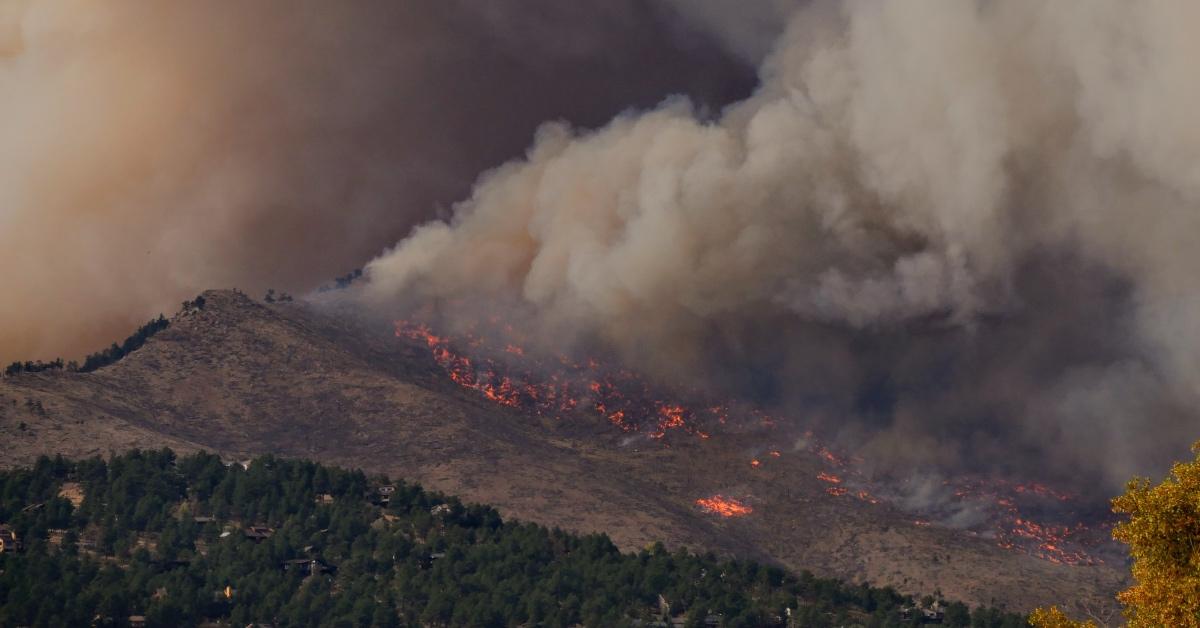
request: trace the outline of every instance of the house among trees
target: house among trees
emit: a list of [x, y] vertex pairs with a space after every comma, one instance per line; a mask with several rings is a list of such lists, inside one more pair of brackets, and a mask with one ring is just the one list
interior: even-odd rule
[[18, 540], [14, 532], [6, 526], [0, 526], [0, 553], [9, 552], [14, 552], [20, 549]]
[[377, 487], [376, 491], [376, 495], [372, 497], [371, 503], [375, 505], [387, 507], [390, 503], [391, 497], [395, 492], [397, 488], [393, 485], [385, 485]]
[[930, 603], [903, 607], [901, 610], [901, 618], [906, 621], [910, 621], [914, 619], [918, 620], [923, 624], [942, 624], [945, 617], [945, 608], [940, 600], [935, 600]]
[[82, 486], [77, 482], [64, 482], [60, 488], [58, 495], [63, 498], [68, 500], [74, 508], [79, 508], [82, 504], [84, 500], [84, 494]]
[[281, 564], [285, 571], [297, 571], [305, 576], [325, 574], [331, 574], [336, 572], [336, 567], [327, 564], [319, 559], [311, 558], [304, 558], [285, 561]]
[[256, 542], [268, 539], [274, 534], [274, 529], [266, 526], [248, 526], [243, 531], [246, 538]]

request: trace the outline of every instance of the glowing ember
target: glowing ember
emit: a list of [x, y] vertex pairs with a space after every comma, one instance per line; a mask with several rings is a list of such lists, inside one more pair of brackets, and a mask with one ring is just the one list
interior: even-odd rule
[[706, 512], [719, 515], [723, 517], [738, 517], [747, 515], [752, 513], [753, 509], [748, 505], [735, 499], [727, 498], [719, 494], [710, 497], [697, 499], [695, 503]]
[[827, 493], [833, 496], [840, 497], [845, 495], [849, 493], [849, 489], [841, 487], [831, 487], [824, 489]]
[[816, 453], [828, 463], [838, 467], [844, 466], [844, 461], [829, 450], [823, 447], [817, 447]]
[[680, 428], [685, 426], [686, 422], [684, 418], [685, 411], [683, 407], [678, 405], [663, 405], [658, 408], [658, 413], [661, 418], [659, 422], [657, 431], [650, 435], [653, 438], [662, 438], [665, 434], [667, 430]]
[[772, 457], [777, 458], [781, 457], [781, 453], [778, 451], [770, 451], [769, 454]]
[[838, 477], [828, 473], [822, 472], [817, 475], [818, 479], [829, 483], [838, 484], [843, 481]]
[[757, 468], [761, 466], [761, 462], [757, 459], [752, 459], [750, 463], [750, 467]]
[[871, 504], [876, 504], [880, 503], [878, 499], [874, 498], [868, 491], [864, 490], [858, 490], [856, 496], [861, 500]]

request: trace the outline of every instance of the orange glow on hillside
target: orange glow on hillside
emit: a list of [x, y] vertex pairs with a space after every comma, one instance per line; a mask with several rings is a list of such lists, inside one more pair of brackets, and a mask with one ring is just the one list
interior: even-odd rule
[[744, 516], [752, 513], [753, 509], [748, 505], [735, 499], [727, 498], [719, 494], [710, 497], [697, 499], [695, 503], [701, 508], [707, 512], [725, 517], [735, 517]]

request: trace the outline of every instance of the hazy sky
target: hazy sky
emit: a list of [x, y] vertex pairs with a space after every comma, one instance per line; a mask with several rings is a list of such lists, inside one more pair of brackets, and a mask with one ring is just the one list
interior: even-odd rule
[[564, 3], [553, 0], [421, 0], [405, 2], [248, 1], [216, 7], [204, 0], [91, 2], [86, 0], [19, 0], [0, 3], [0, 262], [0, 360], [79, 356], [126, 335], [137, 324], [206, 288], [236, 286], [256, 293], [270, 286], [300, 292], [359, 266], [422, 222], [467, 195], [478, 173], [523, 153], [540, 122], [562, 118], [584, 126], [598, 125], [628, 107], [650, 107], [672, 93], [685, 93], [714, 106], [745, 96], [754, 85], [754, 63], [706, 30], [703, 19], [681, 19], [665, 1], [605, 0]]

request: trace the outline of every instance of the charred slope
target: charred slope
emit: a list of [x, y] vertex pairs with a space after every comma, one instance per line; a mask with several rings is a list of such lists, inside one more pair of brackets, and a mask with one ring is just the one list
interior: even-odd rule
[[[208, 449], [233, 458], [265, 453], [310, 458], [416, 480], [433, 488], [498, 506], [505, 516], [583, 532], [606, 531], [624, 548], [638, 548], [655, 540], [718, 551], [915, 592], [939, 589], [948, 597], [1021, 609], [1037, 604], [1081, 599], [1099, 607], [1122, 584], [1119, 570], [1106, 566], [1077, 567], [1058, 565], [1003, 549], [989, 541], [918, 523], [889, 505], [832, 497], [817, 476], [822, 466], [814, 456], [779, 443], [784, 454], [751, 467], [744, 452], [762, 444], [737, 437], [621, 447], [622, 434], [609, 424], [533, 417], [496, 405], [452, 382], [421, 347], [396, 340], [387, 324], [368, 323], [340, 310], [297, 303], [261, 304], [233, 291], [206, 292], [204, 308], [176, 315], [169, 326], [122, 360], [90, 373], [57, 372], [25, 373], [0, 379], [0, 437], [6, 442], [0, 465], [28, 464], [41, 452], [84, 457], [138, 447], [169, 446], [181, 451]], [[735, 493], [754, 509], [748, 516], [718, 518], [695, 506], [697, 497]]]

